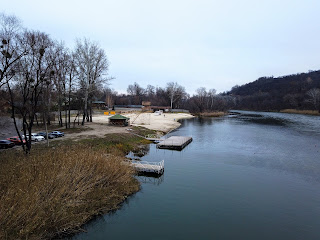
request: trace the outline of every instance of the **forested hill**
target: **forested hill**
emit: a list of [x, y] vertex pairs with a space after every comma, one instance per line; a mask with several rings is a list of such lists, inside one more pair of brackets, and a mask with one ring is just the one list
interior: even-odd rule
[[276, 78], [272, 77], [263, 77], [253, 82], [240, 86], [233, 87], [231, 91], [226, 94], [236, 96], [237, 102], [236, 101], [237, 108], [255, 110], [279, 110], [288, 108], [305, 109], [319, 109], [320, 93], [320, 71], [311, 71], [307, 73], [301, 73], [293, 75], [284, 76]]

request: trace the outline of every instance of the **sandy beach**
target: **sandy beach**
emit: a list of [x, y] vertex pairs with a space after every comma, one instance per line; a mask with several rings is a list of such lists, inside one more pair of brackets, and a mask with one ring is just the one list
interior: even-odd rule
[[[130, 124], [133, 126], [140, 126], [153, 130], [165, 132], [168, 132], [179, 127], [181, 124], [177, 120], [191, 118], [195, 117], [190, 114], [184, 113], [164, 113], [160, 115], [159, 115], [155, 113], [125, 113], [121, 115], [131, 118], [130, 119]], [[96, 123], [108, 123], [108, 120], [109, 116], [101, 115], [97, 115], [93, 116], [93, 122]]]
[[178, 121], [178, 120], [191, 118], [195, 117], [190, 114], [184, 113], [164, 113], [160, 115], [159, 115], [155, 113], [142, 113], [140, 114], [132, 113], [130, 114], [124, 114], [124, 116], [129, 117], [131, 125], [136, 126], [142, 126], [149, 129], [158, 131], [167, 132], [177, 128], [181, 125]]

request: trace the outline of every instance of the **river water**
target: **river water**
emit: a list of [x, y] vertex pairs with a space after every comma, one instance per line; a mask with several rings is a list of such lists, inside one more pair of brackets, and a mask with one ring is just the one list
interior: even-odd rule
[[74, 239], [222, 239], [320, 239], [320, 118], [314, 116], [239, 111], [235, 114], [221, 118], [191, 119], [182, 121], [182, 126], [169, 135], [193, 136], [193, 142], [180, 152], [156, 149], [155, 145], [150, 145], [150, 152], [141, 159], [149, 161], [158, 161], [165, 160], [165, 172], [161, 178], [138, 177], [142, 183], [142, 190], [128, 199], [118, 211], [96, 219], [85, 227], [88, 232], [77, 235]]

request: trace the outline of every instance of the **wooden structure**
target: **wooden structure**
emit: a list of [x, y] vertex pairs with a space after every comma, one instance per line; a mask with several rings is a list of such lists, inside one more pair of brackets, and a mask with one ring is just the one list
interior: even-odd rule
[[143, 105], [142, 111], [150, 111], [151, 109], [151, 102], [149, 101], [142, 101], [142, 107]]
[[192, 137], [180, 136], [172, 136], [167, 139], [164, 140], [157, 144], [157, 148], [162, 149], [180, 150], [181, 150], [185, 147], [190, 143], [192, 142]]
[[111, 117], [109, 117], [109, 123], [110, 125], [123, 126], [128, 126], [129, 124], [129, 119], [131, 118], [128, 118], [119, 114], [117, 114]]
[[134, 161], [135, 160], [131, 161], [132, 166], [133, 165], [137, 172], [142, 173], [150, 173], [154, 174], [161, 175], [164, 173], [164, 160], [163, 160], [159, 162], [155, 162], [139, 161]]
[[150, 106], [150, 108], [153, 112], [162, 110], [164, 112], [170, 112], [171, 111], [171, 107], [169, 106]]
[[93, 108], [102, 109], [107, 109], [107, 106], [105, 102], [103, 101], [92, 101], [92, 106]]

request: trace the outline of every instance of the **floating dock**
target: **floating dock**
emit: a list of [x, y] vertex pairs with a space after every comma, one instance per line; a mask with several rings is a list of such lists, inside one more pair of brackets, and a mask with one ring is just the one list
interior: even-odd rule
[[162, 175], [164, 172], [164, 160], [163, 160], [159, 162], [154, 162], [140, 161], [136, 161], [132, 160], [131, 163], [139, 173], [149, 173], [153, 174]]
[[180, 136], [172, 136], [167, 139], [164, 140], [157, 144], [157, 148], [164, 149], [178, 150], [182, 150], [185, 147], [190, 143], [192, 142], [192, 137]]

